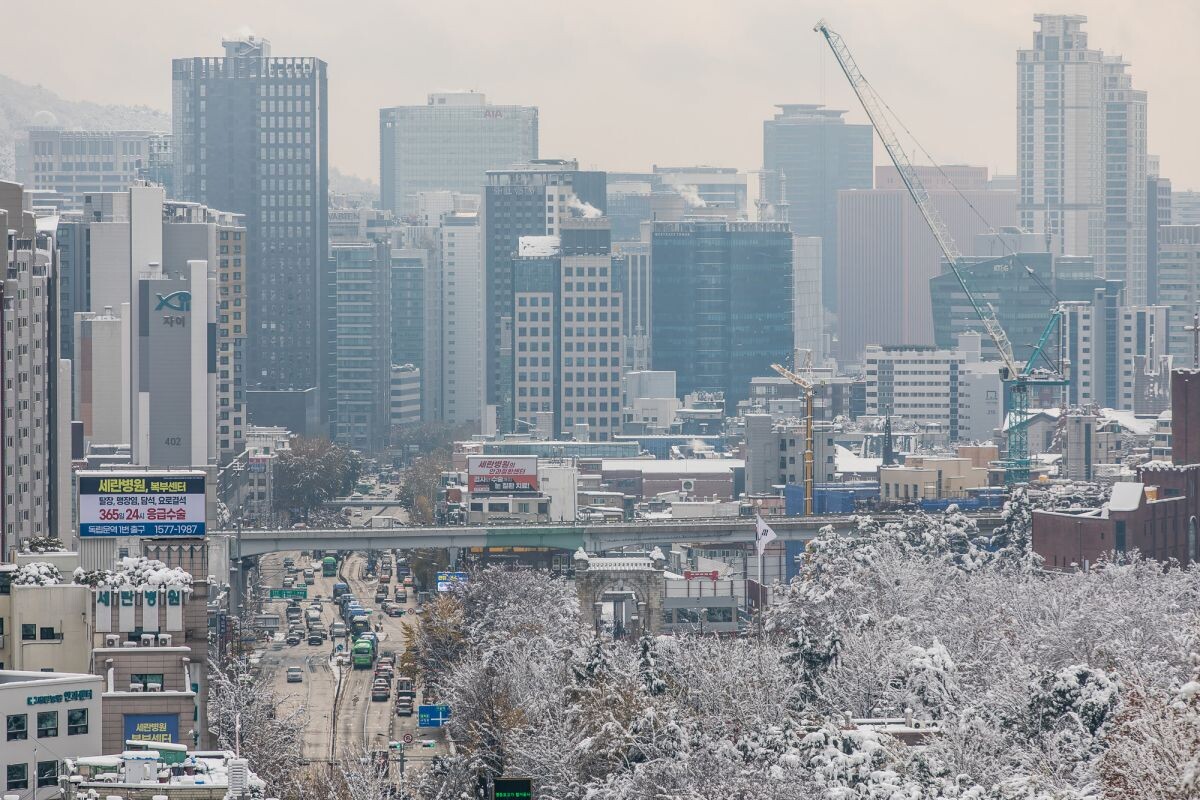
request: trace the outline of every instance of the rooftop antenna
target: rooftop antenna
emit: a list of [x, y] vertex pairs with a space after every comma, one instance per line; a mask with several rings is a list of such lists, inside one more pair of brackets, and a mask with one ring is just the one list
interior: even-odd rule
[[1200, 369], [1200, 308], [1199, 306], [1193, 317], [1193, 324], [1189, 326], [1185, 326], [1184, 330], [1193, 334], [1193, 369]]

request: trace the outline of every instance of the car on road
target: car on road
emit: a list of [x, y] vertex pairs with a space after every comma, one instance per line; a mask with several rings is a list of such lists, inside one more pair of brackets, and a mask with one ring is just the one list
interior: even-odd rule
[[286, 675], [286, 682], [290, 683], [295, 682], [303, 682], [303, 673], [301, 667], [297, 666], [291, 666], [287, 668]]
[[310, 569], [305, 569], [303, 573], [304, 579], [306, 585], [315, 585], [315, 574], [314, 570]]
[[295, 578], [289, 575], [282, 578], [282, 588], [291, 588], [295, 586]]
[[295, 646], [299, 645], [302, 640], [300, 635], [294, 632], [290, 632], [287, 636], [285, 640], [286, 644], [290, 646]]
[[381, 587], [375, 592], [374, 601], [377, 603], [381, 603], [388, 599], [388, 594], [385, 588]]
[[332, 622], [329, 628], [329, 635], [334, 638], [344, 638], [347, 633], [347, 628], [344, 622]]
[[323, 644], [325, 640], [324, 635], [319, 630], [315, 630], [310, 632], [307, 638], [307, 643], [310, 645], [317, 646]]
[[381, 679], [376, 679], [372, 687], [371, 697], [372, 701], [385, 701], [389, 699], [391, 689], [389, 684], [385, 681]]
[[404, 608], [397, 604], [389, 604], [386, 608], [386, 612], [389, 617], [402, 617], [404, 613]]
[[396, 587], [394, 594], [394, 598], [396, 602], [401, 603], [406, 603], [408, 599], [408, 595], [406, 590], [400, 587]]
[[397, 701], [395, 708], [396, 716], [409, 717], [413, 716], [413, 707], [411, 702], [403, 702]]

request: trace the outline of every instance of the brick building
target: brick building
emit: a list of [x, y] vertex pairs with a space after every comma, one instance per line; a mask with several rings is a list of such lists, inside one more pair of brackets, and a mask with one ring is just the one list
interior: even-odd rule
[[1146, 556], [1160, 560], [1174, 558], [1186, 565], [1199, 560], [1197, 528], [1200, 517], [1200, 370], [1174, 370], [1171, 381], [1173, 434], [1171, 462], [1153, 461], [1138, 468], [1138, 482], [1115, 483], [1110, 501], [1103, 507], [1082, 512], [1035, 511], [1033, 515], [1033, 548], [1045, 561], [1046, 568], [1063, 568], [1094, 562], [1106, 553], [1136, 550]]

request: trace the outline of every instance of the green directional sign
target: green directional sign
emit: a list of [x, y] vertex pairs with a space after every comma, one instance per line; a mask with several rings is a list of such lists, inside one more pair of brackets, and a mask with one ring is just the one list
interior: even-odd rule
[[294, 598], [303, 599], [307, 599], [307, 586], [300, 586], [291, 588], [271, 588], [269, 591], [269, 598], [273, 600], [276, 599], [290, 599]]
[[532, 779], [520, 777], [497, 777], [493, 779], [492, 800], [534, 800]]

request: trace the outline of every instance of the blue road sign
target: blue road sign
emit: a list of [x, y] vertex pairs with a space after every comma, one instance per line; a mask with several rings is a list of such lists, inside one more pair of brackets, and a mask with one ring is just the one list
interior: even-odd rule
[[442, 727], [446, 721], [450, 718], [451, 710], [448, 705], [420, 705], [418, 708], [418, 728], [431, 728]]

